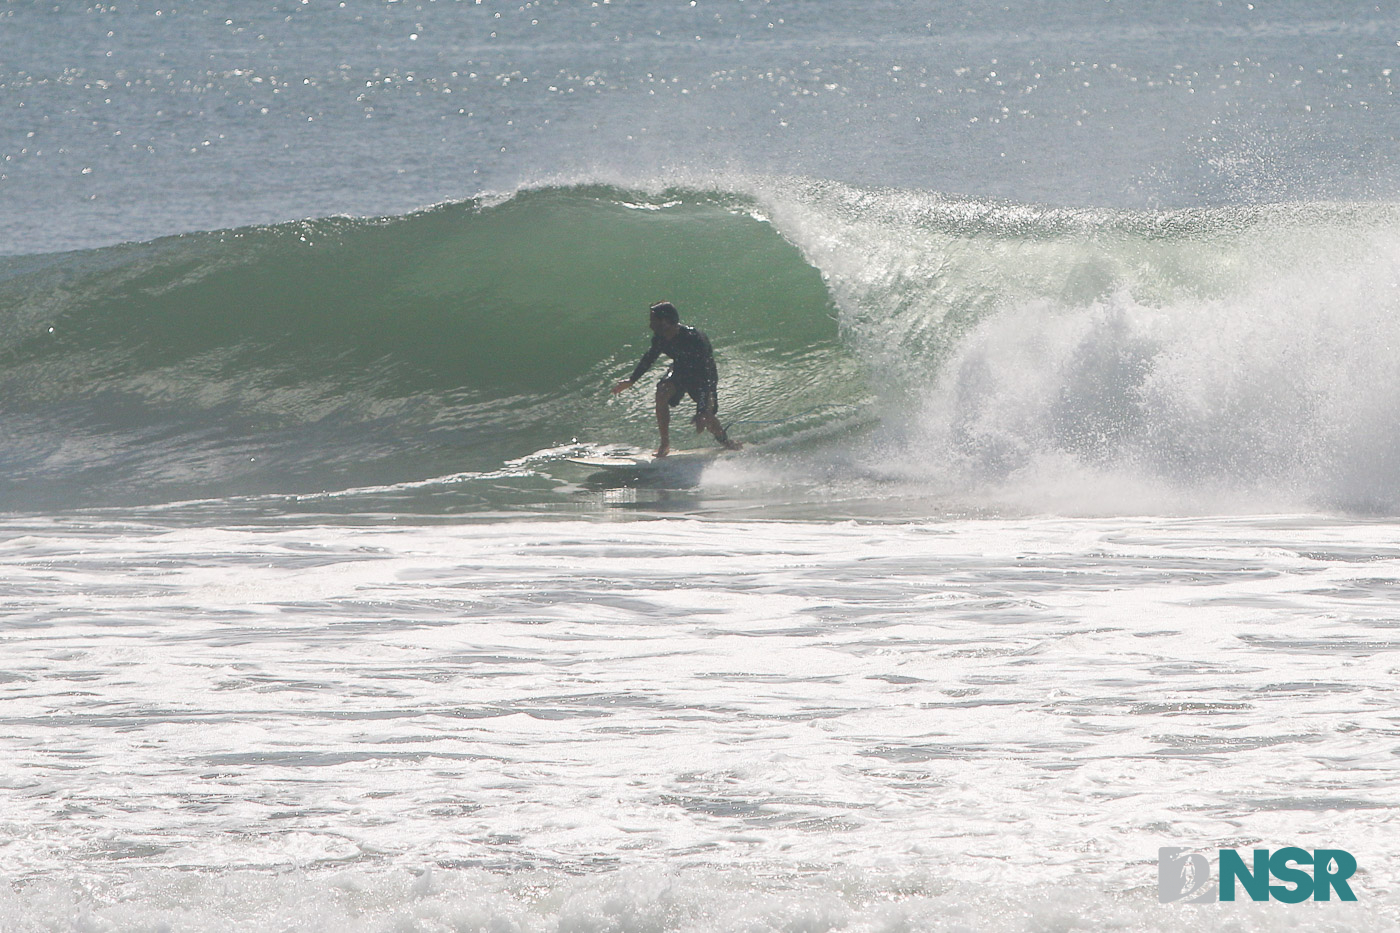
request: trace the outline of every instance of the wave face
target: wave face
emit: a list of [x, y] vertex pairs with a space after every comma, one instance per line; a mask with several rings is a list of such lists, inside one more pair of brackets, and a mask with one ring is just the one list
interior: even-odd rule
[[[1328, 507], [1395, 510], [1400, 469], [1400, 230], [1391, 206], [1325, 205], [1159, 212], [1051, 209], [797, 179], [638, 192], [604, 186], [539, 189], [382, 220], [332, 219], [200, 234], [84, 252], [12, 259], [0, 263], [3, 371], [0, 508], [25, 509], [351, 489], [477, 472], [492, 475], [531, 452], [572, 443], [653, 442], [648, 384], [610, 402], [606, 387], [626, 374], [647, 345], [646, 304], [665, 297], [712, 337], [721, 365], [721, 415], [784, 456], [757, 461], [744, 483], [791, 488], [795, 476], [819, 485], [835, 478], [984, 505], [1057, 511]], [[873, 423], [872, 432], [820, 428]]]
[[170, 238], [138, 245], [6, 261], [0, 269], [0, 300], [11, 310], [3, 330], [5, 439], [0, 454], [0, 505], [17, 508], [338, 489], [499, 468], [505, 460], [577, 437], [651, 443], [650, 392], [639, 387], [610, 408], [606, 388], [627, 373], [646, 348], [648, 303], [669, 298], [710, 335], [722, 359], [721, 414], [730, 419], [755, 406], [810, 410], [847, 395], [858, 376], [840, 346], [834, 314], [819, 276], [790, 244], [738, 206], [704, 195], [643, 199], [611, 188], [523, 192], [503, 202], [458, 204], [404, 217], [370, 221], [334, 219]]

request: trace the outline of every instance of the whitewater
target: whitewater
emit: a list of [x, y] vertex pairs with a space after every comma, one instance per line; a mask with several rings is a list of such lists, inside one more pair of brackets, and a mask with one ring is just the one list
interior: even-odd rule
[[[1400, 423], [1400, 244], [1392, 75], [1400, 27], [1385, 6], [1305, 3], [801, 3], [301, 2], [225, 11], [184, 3], [9, 5], [0, 17], [0, 524], [0, 931], [512, 931], [538, 933], [782, 931], [1389, 930], [1400, 924], [1396, 861]], [[628, 473], [576, 461], [655, 445], [650, 378], [616, 398], [607, 391], [647, 349], [646, 307], [665, 298], [712, 339], [720, 372], [719, 415], [744, 451]], [[1350, 853], [1355, 900], [1174, 901], [1161, 849], [1204, 855], [1288, 847]], [[677, 448], [706, 449], [685, 404], [672, 425]]]

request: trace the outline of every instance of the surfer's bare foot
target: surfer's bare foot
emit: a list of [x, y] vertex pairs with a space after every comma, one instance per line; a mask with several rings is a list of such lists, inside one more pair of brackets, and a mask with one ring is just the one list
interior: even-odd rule
[[736, 451], [742, 449], [743, 445], [739, 442], [726, 438], [720, 441], [722, 445], [726, 450]]
[[655, 452], [654, 456], [657, 458], [665, 458], [669, 453], [669, 445], [661, 445]]

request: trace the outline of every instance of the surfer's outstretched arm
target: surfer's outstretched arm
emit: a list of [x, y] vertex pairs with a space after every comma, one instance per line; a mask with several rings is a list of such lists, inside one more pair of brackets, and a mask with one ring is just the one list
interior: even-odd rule
[[610, 389], [613, 394], [618, 394], [634, 385], [639, 378], [649, 370], [658, 358], [662, 351], [660, 335], [654, 334], [650, 347], [628, 378], [619, 382]]

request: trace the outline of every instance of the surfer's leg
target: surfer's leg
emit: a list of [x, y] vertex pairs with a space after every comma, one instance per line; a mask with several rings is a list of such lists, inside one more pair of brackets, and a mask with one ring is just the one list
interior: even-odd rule
[[660, 440], [655, 456], [664, 458], [669, 452], [669, 436], [670, 408], [674, 401], [676, 387], [670, 382], [663, 380], [657, 384], [656, 401], [656, 415]]
[[712, 415], [702, 415], [697, 422], [697, 427], [708, 429], [713, 436], [717, 439], [722, 446], [729, 450], [737, 450], [742, 449], [742, 444], [730, 438], [725, 430], [716, 417]]
[[726, 449], [737, 450], [743, 448], [741, 443], [731, 440], [717, 417], [717, 393], [714, 387], [707, 386], [701, 389], [699, 393], [691, 392], [697, 403], [697, 413], [693, 420], [697, 431], [708, 430]]

